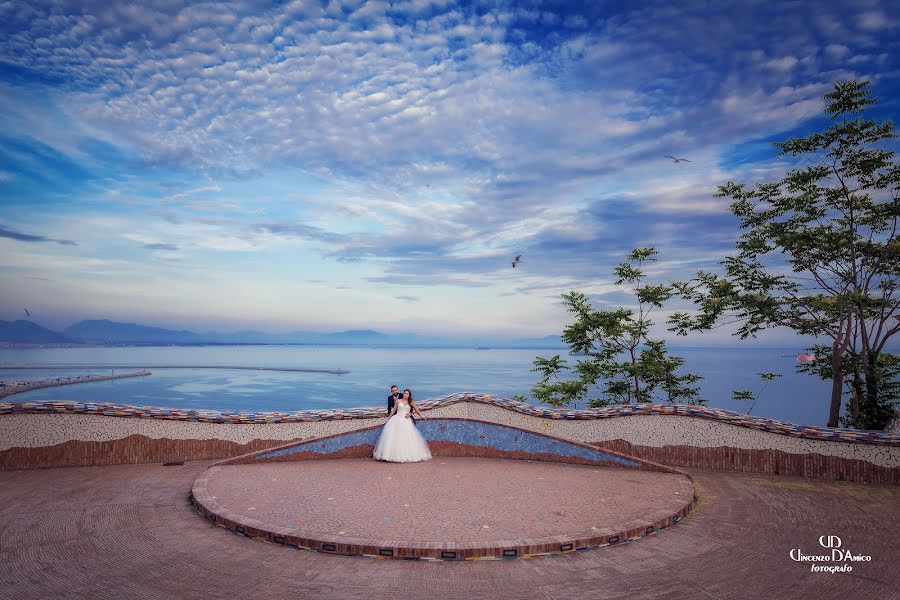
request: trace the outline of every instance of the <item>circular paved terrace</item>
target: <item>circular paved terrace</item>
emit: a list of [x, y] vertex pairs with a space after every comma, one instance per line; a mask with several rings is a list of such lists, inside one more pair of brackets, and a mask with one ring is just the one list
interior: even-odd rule
[[694, 499], [694, 488], [686, 475], [548, 462], [444, 457], [425, 462], [409, 464], [384, 463], [370, 459], [315, 460], [245, 465], [215, 466], [199, 477], [193, 488], [194, 498], [211, 514], [258, 537], [311, 548], [363, 555], [447, 559], [470, 557], [521, 556], [607, 544], [669, 526], [674, 515], [681, 515]]
[[[199, 460], [179, 467], [135, 465], [0, 472], [0, 598], [245, 598], [292, 599], [317, 596], [356, 599], [433, 597], [438, 598], [686, 598], [742, 600], [757, 598], [897, 598], [900, 587], [900, 571], [890, 566], [898, 559], [896, 530], [900, 527], [900, 487], [806, 480], [797, 478], [688, 469], [698, 490], [699, 504], [680, 524], [634, 542], [553, 557], [475, 562], [413, 562], [352, 557], [297, 550], [235, 535], [202, 519], [187, 500], [193, 483], [212, 462]], [[820, 554], [819, 535], [840, 535], [844, 548], [873, 557], [870, 562], [853, 563], [853, 572], [832, 573], [811, 572], [810, 564], [790, 561], [790, 549], [799, 548], [806, 554]]]

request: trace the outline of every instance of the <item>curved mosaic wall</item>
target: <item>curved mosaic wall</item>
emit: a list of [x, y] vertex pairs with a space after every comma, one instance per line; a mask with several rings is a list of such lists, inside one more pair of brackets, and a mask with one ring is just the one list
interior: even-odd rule
[[[509, 425], [673, 466], [712, 468], [859, 481], [900, 483], [900, 433], [805, 426], [699, 406], [647, 404], [571, 411], [536, 406], [480, 394], [461, 393], [419, 403], [429, 417], [468, 419]], [[128, 463], [176, 459], [225, 458], [297, 441], [379, 426], [386, 420], [384, 407], [326, 411], [228, 413], [65, 401], [0, 403], [0, 469]]]
[[[646, 461], [599, 449], [593, 446], [497, 423], [454, 418], [430, 418], [418, 421], [417, 427], [435, 454], [442, 456], [474, 456], [540, 460], [609, 466], [643, 470], [675, 471]], [[296, 443], [274, 449], [264, 450], [225, 461], [218, 464], [248, 464], [351, 456], [370, 457], [383, 428], [377, 426]]]
[[[568, 410], [545, 407], [476, 393], [458, 393], [435, 399], [419, 402], [420, 409], [427, 410], [444, 407], [463, 402], [472, 402], [501, 407], [521, 414], [556, 420], [593, 420], [636, 415], [679, 415], [714, 420], [742, 427], [804, 438], [900, 446], [900, 433], [891, 431], [874, 431], [801, 425], [722, 409], [692, 405], [664, 404], [637, 404], [594, 409]], [[368, 407], [349, 409], [283, 412], [249, 412], [233, 413], [205, 410], [195, 410], [67, 401], [45, 401], [41, 402], [0, 403], [0, 415], [28, 413], [58, 413], [91, 414], [122, 417], [134, 417], [209, 423], [254, 424], [351, 420], [386, 417], [386, 409], [382, 407]]]

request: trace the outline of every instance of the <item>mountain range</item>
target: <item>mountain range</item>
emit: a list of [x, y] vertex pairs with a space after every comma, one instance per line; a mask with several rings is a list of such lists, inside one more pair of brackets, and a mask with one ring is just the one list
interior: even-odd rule
[[62, 333], [55, 332], [40, 326], [30, 321], [24, 320], [17, 320], [15, 321], [0, 321], [0, 342], [15, 343], [36, 343], [40, 344], [53, 343], [61, 344], [76, 342]]
[[509, 348], [547, 348], [564, 347], [558, 336], [548, 336], [541, 338], [525, 338], [499, 341], [472, 338], [465, 340], [413, 334], [388, 334], [368, 329], [363, 329], [326, 333], [300, 330], [281, 334], [275, 334], [251, 330], [246, 330], [227, 333], [211, 332], [200, 333], [188, 330], [174, 330], [131, 323], [123, 323], [102, 319], [81, 321], [59, 332], [52, 331], [30, 321], [0, 321], [0, 343], [53, 344], [166, 345], [219, 344], [299, 344], [322, 345], [425, 346], [459, 347], [486, 346]]

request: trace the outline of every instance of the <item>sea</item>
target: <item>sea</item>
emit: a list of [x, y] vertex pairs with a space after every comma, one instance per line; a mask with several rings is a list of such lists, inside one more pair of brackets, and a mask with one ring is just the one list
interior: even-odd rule
[[[4, 402], [62, 400], [242, 412], [353, 408], [383, 405], [392, 384], [411, 389], [417, 401], [457, 392], [477, 392], [505, 398], [521, 395], [538, 404], [529, 394], [539, 377], [532, 370], [534, 358], [562, 353], [571, 366], [581, 357], [565, 355], [565, 350], [525, 349], [272, 345], [252, 346], [216, 346], [102, 347], [0, 349], [0, 381], [110, 374], [115, 366], [151, 366], [150, 376], [45, 388], [7, 397]], [[685, 358], [684, 370], [702, 375], [701, 391], [709, 406], [746, 413], [748, 404], [732, 400], [732, 390], [747, 389], [760, 396], [751, 414], [808, 425], [825, 425], [830, 401], [830, 382], [795, 371], [798, 348], [765, 348], [747, 346], [724, 348], [673, 348], [671, 353]], [[199, 368], [195, 366], [293, 368], [344, 370], [346, 374]], [[26, 365], [65, 365], [70, 368], [31, 370], [7, 368]], [[783, 376], [763, 386], [757, 372], [774, 372]], [[155, 364], [179, 368], [154, 369]], [[111, 368], [94, 369], [95, 364]]]

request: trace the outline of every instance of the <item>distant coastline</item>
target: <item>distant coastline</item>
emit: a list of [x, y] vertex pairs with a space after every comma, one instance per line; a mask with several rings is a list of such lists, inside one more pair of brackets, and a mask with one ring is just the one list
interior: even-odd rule
[[501, 344], [487, 347], [468, 344], [426, 343], [421, 344], [397, 342], [374, 343], [368, 342], [348, 342], [344, 343], [334, 342], [216, 342], [143, 342], [45, 343], [0, 342], [0, 349], [83, 348], [142, 348], [165, 347], [256, 347], [260, 346], [281, 347], [318, 347], [381, 348], [449, 349], [518, 349], [555, 350], [559, 351], [566, 350], [565, 346], [539, 345], [505, 345]]
[[204, 347], [209, 346], [298, 345], [351, 346], [360, 345], [382, 347], [408, 346], [417, 347], [472, 347], [476, 345], [498, 347], [564, 347], [559, 336], [508, 338], [501, 341], [488, 336], [477, 335], [448, 338], [441, 335], [426, 335], [411, 333], [385, 333], [370, 329], [358, 329], [334, 332], [325, 332], [301, 330], [276, 333], [248, 330], [227, 333], [211, 332], [200, 333], [189, 330], [175, 330], [132, 323], [116, 322], [104, 319], [82, 321], [60, 331], [55, 331], [28, 320], [0, 321], [0, 347], [11, 348], [143, 347], [164, 345]]
[[[28, 320], [0, 321], [0, 349], [118, 348], [189, 347], [284, 347], [375, 348], [537, 350], [567, 354], [568, 348], [559, 335], [548, 335], [540, 337], [509, 337], [486, 334], [471, 334], [464, 337], [445, 337], [441, 335], [409, 333], [386, 333], [370, 329], [360, 329], [332, 332], [322, 332], [301, 330], [281, 333], [269, 333], [249, 330], [226, 333], [211, 332], [201, 333], [189, 330], [178, 330], [100, 319], [82, 321], [60, 331], [53, 331]], [[767, 342], [758, 340], [739, 342], [735, 339], [730, 341], [674, 338], [664, 340], [671, 351], [689, 350], [754, 348], [783, 350], [795, 353], [803, 352], [813, 345], [814, 341], [798, 337], [796, 341], [780, 340]]]
[[[557, 345], [505, 344], [501, 342], [489, 346], [468, 344], [387, 342], [383, 343], [359, 342], [187, 342], [140, 342], [40, 343], [10, 342], [0, 341], [0, 349], [58, 349], [123, 348], [194, 347], [198, 348], [211, 347], [308, 347], [394, 349], [425, 349], [496, 350], [530, 350], [553, 351], [574, 356], [586, 356], [580, 353], [569, 354], [567, 346]], [[701, 344], [685, 345], [668, 344], [668, 350], [676, 352], [686, 350], [710, 350], [714, 349], [731, 350], [751, 349], [756, 350], [775, 350], [801, 352], [811, 346], [803, 341], [796, 344], [765, 345], [748, 342], [730, 345], [716, 344], [705, 345]], [[895, 351], [900, 349], [891, 344], [885, 349]]]
[[[286, 368], [246, 366], [212, 365], [115, 365], [107, 364], [103, 365], [81, 364], [43, 364], [41, 365], [0, 365], [0, 370], [73, 370], [96, 369], [172, 369], [205, 370], [213, 369], [222, 370], [241, 370], [316, 373], [321, 373], [341, 375], [347, 374], [351, 372], [343, 369]], [[106, 376], [106, 378], [117, 378], [120, 376]]]

